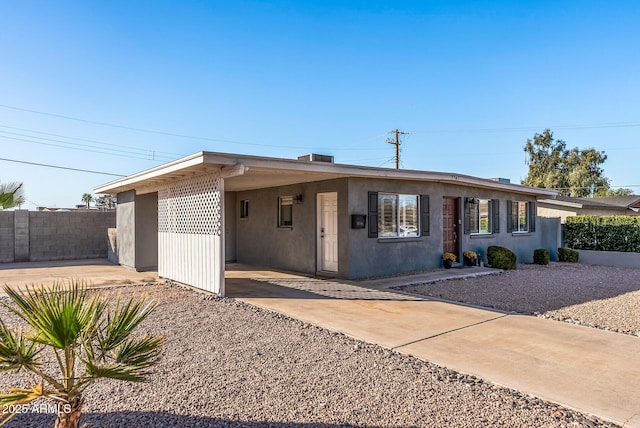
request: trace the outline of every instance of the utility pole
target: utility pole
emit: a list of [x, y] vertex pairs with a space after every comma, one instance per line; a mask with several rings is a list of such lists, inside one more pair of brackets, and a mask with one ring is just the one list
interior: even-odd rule
[[396, 169], [399, 169], [400, 157], [400, 146], [402, 142], [400, 141], [399, 136], [409, 134], [406, 132], [400, 131], [397, 129], [394, 130], [389, 132], [391, 134], [395, 134], [395, 140], [391, 138], [388, 138], [386, 142], [389, 144], [395, 145], [395, 165]]

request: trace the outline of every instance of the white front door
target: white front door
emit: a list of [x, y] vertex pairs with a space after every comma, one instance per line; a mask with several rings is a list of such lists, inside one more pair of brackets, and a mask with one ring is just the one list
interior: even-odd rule
[[338, 272], [338, 234], [337, 195], [336, 191], [331, 193], [321, 193], [317, 195], [318, 216], [317, 259], [318, 270], [323, 271]]

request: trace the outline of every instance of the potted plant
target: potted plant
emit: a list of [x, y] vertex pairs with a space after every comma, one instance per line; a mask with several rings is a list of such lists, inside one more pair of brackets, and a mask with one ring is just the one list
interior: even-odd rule
[[456, 262], [457, 258], [455, 254], [448, 252], [447, 252], [443, 254], [443, 262], [444, 268], [449, 269], [451, 268], [453, 263]]
[[475, 266], [477, 263], [478, 256], [477, 256], [476, 252], [472, 251], [465, 251], [463, 255], [464, 259], [464, 264], [467, 266]]

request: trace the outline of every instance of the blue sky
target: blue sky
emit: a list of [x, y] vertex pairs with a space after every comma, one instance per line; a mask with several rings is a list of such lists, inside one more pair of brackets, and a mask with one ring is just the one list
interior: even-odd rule
[[[293, 158], [311, 151], [335, 155], [336, 162], [393, 167], [393, 146], [384, 143], [393, 128], [406, 131], [401, 158], [403, 168], [455, 172], [484, 177], [506, 177], [517, 183], [528, 173], [523, 148], [526, 140], [548, 127], [570, 147], [606, 150], [605, 174], [614, 186], [632, 186], [640, 194], [637, 160], [640, 153], [640, 3], [635, 1], [464, 2], [286, 1], [168, 1], [50, 2], [26, 1], [0, 2], [0, 158], [11, 159], [126, 175], [202, 150]], [[40, 167], [0, 161], [0, 181], [24, 181], [29, 210], [40, 205], [64, 207], [81, 203], [81, 195], [116, 177]], [[126, 127], [202, 138], [188, 138], [133, 130]]]

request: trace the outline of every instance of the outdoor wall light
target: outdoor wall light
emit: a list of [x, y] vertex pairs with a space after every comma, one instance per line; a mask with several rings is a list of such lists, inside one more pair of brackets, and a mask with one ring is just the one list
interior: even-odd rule
[[293, 202], [294, 204], [298, 204], [302, 203], [303, 199], [303, 195], [302, 194], [298, 194], [293, 197]]

